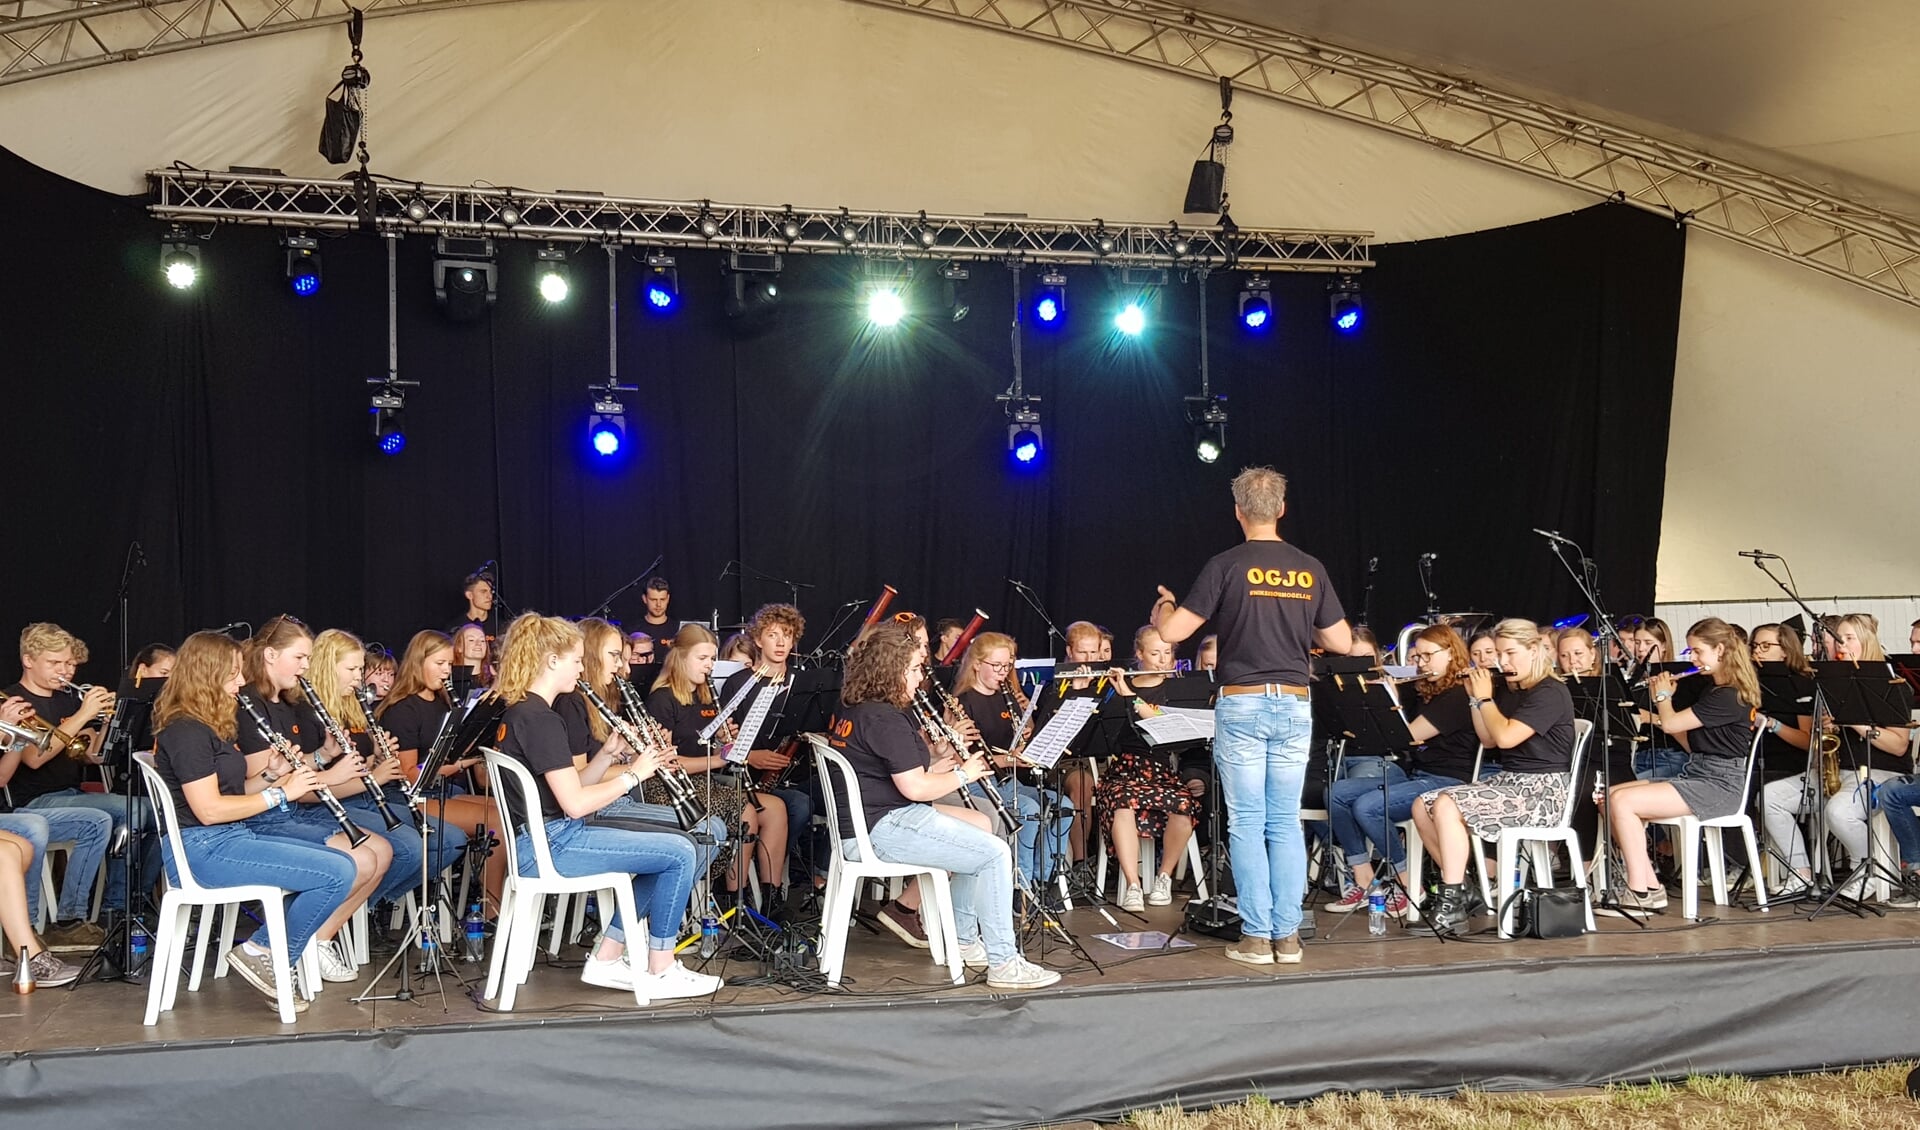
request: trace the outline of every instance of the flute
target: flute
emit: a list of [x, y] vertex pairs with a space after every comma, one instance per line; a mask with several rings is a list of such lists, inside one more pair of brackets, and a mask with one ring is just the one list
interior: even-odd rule
[[[240, 706], [247, 714], [263, 738], [267, 740], [271, 748], [296, 768], [306, 768], [304, 754], [290, 740], [271, 727], [263, 713], [244, 693], [236, 696]], [[357, 848], [366, 842], [368, 834], [356, 826], [342, 805], [326, 786], [317, 786], [314, 794], [335, 819], [351, 846]]]

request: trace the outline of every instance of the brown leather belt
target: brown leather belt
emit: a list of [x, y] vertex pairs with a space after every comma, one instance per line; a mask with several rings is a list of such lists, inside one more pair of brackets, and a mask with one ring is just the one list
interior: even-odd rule
[[1274, 683], [1252, 685], [1228, 685], [1221, 688], [1219, 693], [1223, 696], [1248, 694], [1269, 695], [1285, 695], [1302, 698], [1309, 698], [1309, 687]]

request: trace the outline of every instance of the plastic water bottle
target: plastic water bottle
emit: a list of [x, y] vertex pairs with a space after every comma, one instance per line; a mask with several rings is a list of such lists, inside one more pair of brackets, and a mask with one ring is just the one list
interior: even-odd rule
[[703, 916], [700, 921], [700, 934], [699, 953], [702, 958], [710, 958], [716, 954], [719, 943], [719, 926], [717, 918], [710, 914]]
[[143, 924], [136, 920], [130, 925], [130, 945], [132, 963], [136, 969], [148, 961], [151, 945], [150, 937]]
[[1384, 936], [1387, 932], [1387, 915], [1386, 911], [1387, 895], [1384, 885], [1376, 878], [1368, 888], [1367, 897], [1369, 912], [1369, 934], [1375, 936]]
[[478, 962], [484, 959], [485, 941], [485, 921], [479, 902], [474, 902], [464, 920], [464, 942], [463, 959], [468, 962]]

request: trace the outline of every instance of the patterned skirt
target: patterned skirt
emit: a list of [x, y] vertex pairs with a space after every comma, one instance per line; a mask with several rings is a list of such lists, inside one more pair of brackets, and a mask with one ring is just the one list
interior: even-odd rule
[[1436, 799], [1443, 793], [1452, 799], [1472, 834], [1485, 839], [1495, 839], [1503, 828], [1551, 826], [1557, 824], [1566, 810], [1568, 779], [1565, 773], [1522, 773], [1501, 771], [1473, 783], [1454, 786], [1422, 794], [1417, 800], [1431, 813]]
[[1123, 753], [1112, 757], [1103, 769], [1094, 794], [1094, 807], [1101, 830], [1110, 838], [1114, 812], [1123, 809], [1134, 809], [1140, 834], [1157, 838], [1164, 832], [1168, 816], [1178, 814], [1196, 820], [1200, 812], [1200, 801], [1184, 791], [1184, 781], [1165, 763], [1151, 758]]
[[[731, 858], [739, 841], [741, 817], [747, 803], [745, 791], [738, 783], [723, 779], [714, 779], [709, 796], [708, 782], [699, 775], [692, 775], [697, 797], [708, 809], [708, 816], [719, 819], [728, 830], [726, 846], [715, 860], [714, 873], [725, 867]], [[649, 803], [671, 807], [670, 795], [657, 774], [646, 779], [642, 784], [643, 797]]]

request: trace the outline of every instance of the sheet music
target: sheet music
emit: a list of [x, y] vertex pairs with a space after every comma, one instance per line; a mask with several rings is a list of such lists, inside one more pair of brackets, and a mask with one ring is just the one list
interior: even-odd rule
[[1020, 755], [1027, 763], [1046, 769], [1053, 768], [1066, 751], [1069, 744], [1080, 733], [1097, 709], [1099, 700], [1090, 696], [1066, 699], [1055, 714]]
[[1200, 740], [1211, 740], [1214, 735], [1214, 714], [1212, 710], [1174, 707], [1164, 707], [1159, 715], [1135, 719], [1135, 723], [1151, 745], [1163, 745]]
[[724, 682], [728, 677], [747, 667], [745, 663], [732, 660], [715, 660], [711, 676], [716, 683]]
[[785, 687], [785, 683], [775, 683], [761, 689], [751, 704], [735, 738], [723, 756], [732, 765], [743, 765], [753, 747], [752, 742], [760, 733], [775, 701]]
[[1013, 730], [1014, 737], [1013, 744], [1016, 751], [1020, 749], [1020, 737], [1027, 732], [1027, 728], [1035, 715], [1040, 695], [1031, 693], [1027, 698], [1027, 703], [1023, 713]]

